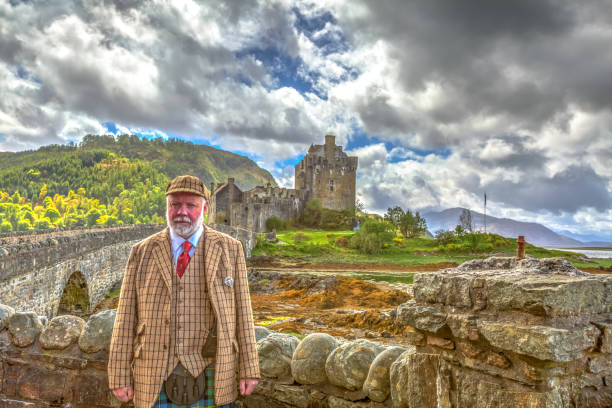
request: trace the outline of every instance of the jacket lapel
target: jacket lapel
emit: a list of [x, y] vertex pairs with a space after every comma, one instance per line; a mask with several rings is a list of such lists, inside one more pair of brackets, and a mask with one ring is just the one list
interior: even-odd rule
[[159, 236], [157, 240], [157, 244], [151, 253], [153, 257], [158, 264], [159, 270], [170, 294], [172, 293], [171, 289], [172, 285], [172, 278], [171, 274], [174, 273], [174, 265], [172, 252], [170, 244], [170, 237], [168, 227]]
[[205, 269], [206, 279], [210, 287], [212, 286], [218, 270], [218, 266], [223, 256], [223, 248], [216, 233], [208, 227], [205, 227], [206, 240], [205, 247]]

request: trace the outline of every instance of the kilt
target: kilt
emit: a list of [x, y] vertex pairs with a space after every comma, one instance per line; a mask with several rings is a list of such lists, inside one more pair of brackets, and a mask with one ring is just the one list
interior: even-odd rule
[[190, 405], [177, 405], [169, 401], [162, 387], [162, 389], [158, 398], [153, 407], [154, 408], [231, 408], [232, 404], [228, 404], [220, 406], [216, 406], [214, 403], [214, 364], [213, 364], [205, 368], [206, 388], [204, 396], [202, 399]]

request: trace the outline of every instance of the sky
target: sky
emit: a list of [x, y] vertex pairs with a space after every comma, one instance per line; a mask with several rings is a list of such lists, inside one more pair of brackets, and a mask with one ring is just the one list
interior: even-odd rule
[[293, 168], [312, 144], [323, 144], [325, 134], [334, 134], [347, 153], [359, 157], [357, 195], [368, 211], [383, 213], [393, 205], [423, 212], [462, 207], [483, 211], [483, 195], [487, 193], [487, 214], [542, 223], [557, 231], [612, 241], [612, 0], [559, 1], [413, 0], [313, 0], [216, 1], [62, 0], [32, 1], [0, 0], [0, 151], [18, 151], [55, 143], [79, 142], [85, 134], [133, 133], [150, 137], [181, 138], [246, 155], [271, 172], [281, 186], [293, 187]]

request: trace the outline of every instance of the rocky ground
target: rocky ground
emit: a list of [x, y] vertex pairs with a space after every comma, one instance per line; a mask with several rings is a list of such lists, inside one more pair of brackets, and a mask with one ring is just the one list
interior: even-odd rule
[[250, 271], [249, 276], [254, 317], [257, 325], [263, 325], [274, 331], [306, 335], [311, 333], [320, 332], [347, 339], [362, 338], [376, 338], [385, 342], [399, 342], [403, 336], [403, 329], [396, 326], [392, 318], [396, 307], [412, 298], [410, 285], [367, 281], [341, 276], [331, 272], [323, 271], [313, 275], [293, 270], [281, 272], [254, 269]]

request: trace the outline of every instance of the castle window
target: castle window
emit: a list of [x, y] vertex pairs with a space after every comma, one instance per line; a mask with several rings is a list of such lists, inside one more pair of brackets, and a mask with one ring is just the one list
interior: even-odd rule
[[331, 179], [329, 181], [329, 191], [332, 192], [334, 191], [334, 181], [335, 180]]

